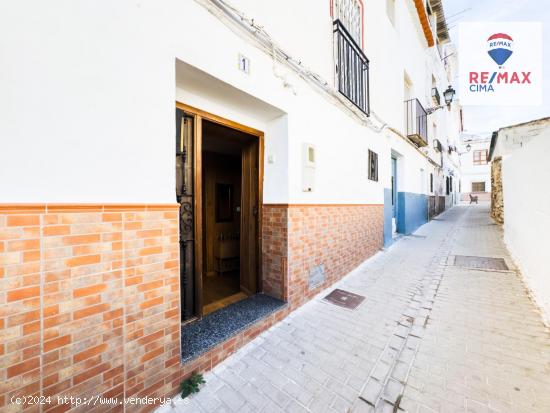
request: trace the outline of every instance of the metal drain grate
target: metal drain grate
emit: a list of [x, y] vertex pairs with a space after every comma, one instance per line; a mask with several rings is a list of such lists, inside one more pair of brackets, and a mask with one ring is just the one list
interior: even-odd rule
[[454, 261], [454, 266], [458, 266], [472, 268], [476, 269], [491, 270], [510, 270], [503, 258], [482, 257], [476, 256], [470, 256], [456, 255]]
[[339, 289], [334, 289], [331, 293], [327, 295], [324, 299], [334, 304], [344, 308], [351, 309], [356, 309], [363, 301], [366, 297], [351, 292]]

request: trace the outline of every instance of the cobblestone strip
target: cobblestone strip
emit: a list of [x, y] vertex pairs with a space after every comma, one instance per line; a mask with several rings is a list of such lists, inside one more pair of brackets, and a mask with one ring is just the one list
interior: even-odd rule
[[454, 211], [450, 211], [444, 216], [450, 220], [458, 216], [439, 246], [426, 269], [426, 275], [420, 280], [412, 284], [409, 303], [399, 320], [396, 320], [396, 327], [392, 335], [374, 366], [369, 377], [363, 387], [358, 398], [353, 405], [351, 411], [356, 413], [367, 412], [392, 412], [403, 411], [400, 402], [425, 329], [430, 319], [430, 314], [443, 277], [446, 264], [451, 251], [457, 229], [463, 218]]

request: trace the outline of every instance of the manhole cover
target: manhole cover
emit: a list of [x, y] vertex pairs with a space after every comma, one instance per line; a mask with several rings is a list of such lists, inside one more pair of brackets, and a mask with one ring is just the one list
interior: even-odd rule
[[351, 292], [339, 289], [334, 289], [331, 293], [327, 295], [324, 299], [334, 304], [345, 308], [352, 309], [356, 309], [361, 303], [365, 298], [365, 297]]
[[476, 256], [471, 256], [455, 255], [454, 265], [457, 266], [472, 268], [476, 269], [495, 270], [510, 270], [503, 258], [482, 257]]

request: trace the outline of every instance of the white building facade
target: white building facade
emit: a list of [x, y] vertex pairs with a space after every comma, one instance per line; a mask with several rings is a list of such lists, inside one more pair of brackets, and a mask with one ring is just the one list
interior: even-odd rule
[[490, 172], [491, 168], [489, 159], [488, 159], [491, 136], [482, 136], [463, 133], [461, 137], [460, 153], [461, 173], [462, 178], [461, 183], [462, 201], [470, 201], [469, 195], [477, 196], [479, 200], [487, 201], [490, 199], [491, 185]]
[[[13, 370], [2, 371], [7, 397], [29, 385], [54, 394], [97, 392], [110, 395], [167, 395], [192, 371], [209, 369], [235, 349], [392, 242], [397, 233], [410, 234], [432, 216], [457, 202], [460, 177], [457, 145], [461, 126], [460, 107], [455, 101], [446, 106], [443, 94], [454, 80], [456, 53], [450, 45], [441, 1], [383, 1], [339, 0], [311, 2], [232, 0], [122, 1], [33, 3], [32, 13], [26, 4], [4, 5], [0, 18], [2, 66], [0, 70], [0, 140], [2, 262], [6, 290], [16, 292], [1, 297]], [[281, 301], [281, 307], [234, 337], [190, 352], [183, 326], [192, 325], [214, 310], [259, 294]], [[39, 315], [40, 331], [31, 333], [15, 321], [30, 310]], [[28, 333], [43, 349], [33, 353], [24, 351]], [[51, 372], [51, 381], [40, 380], [35, 371]], [[211, 286], [227, 285], [227, 293]]]

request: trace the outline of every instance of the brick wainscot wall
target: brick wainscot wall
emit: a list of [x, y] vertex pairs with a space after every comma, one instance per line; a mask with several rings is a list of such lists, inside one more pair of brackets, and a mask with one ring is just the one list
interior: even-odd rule
[[[124, 205], [112, 206], [86, 205], [1, 206], [0, 215], [0, 410], [8, 412], [25, 408], [10, 402], [11, 397], [35, 395], [51, 396], [51, 404], [25, 407], [29, 411], [66, 411], [75, 406], [57, 404], [57, 395], [123, 397], [168, 394], [180, 381], [178, 225], [178, 204], [146, 206]], [[86, 406], [81, 406], [79, 410], [92, 410]]]
[[[316, 294], [336, 281], [382, 247], [383, 205], [265, 205], [263, 210], [262, 259], [262, 291], [287, 301], [287, 306], [184, 365], [180, 362], [180, 307], [178, 223], [178, 204], [168, 205], [0, 205], [0, 411], [62, 412], [76, 407], [69, 404], [57, 405], [57, 396], [154, 397], [171, 396], [177, 391], [180, 381], [193, 372], [207, 371]], [[52, 396], [52, 404], [23, 406], [9, 402], [14, 396]], [[310, 289], [308, 279], [311, 267], [322, 264], [325, 268], [325, 282]], [[143, 408], [118, 406], [112, 409], [129, 411], [150, 410], [151, 405]], [[91, 411], [89, 406], [80, 406], [79, 411]], [[109, 410], [105, 405], [97, 410]]]
[[[383, 205], [354, 204], [350, 205], [268, 205], [264, 206], [264, 245], [264, 269], [263, 280], [267, 279], [271, 290], [281, 292], [280, 298], [289, 303], [292, 310], [303, 304], [321, 291], [340, 279], [366, 259], [381, 249], [383, 245]], [[324, 268], [325, 280], [310, 289], [309, 279], [311, 270], [321, 264]], [[273, 245], [277, 245], [279, 257], [275, 255]], [[271, 265], [266, 270], [265, 262], [267, 258]], [[278, 257], [280, 264], [275, 266]]]

